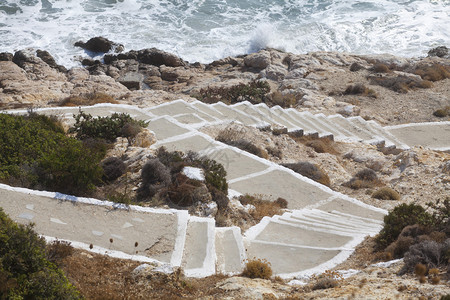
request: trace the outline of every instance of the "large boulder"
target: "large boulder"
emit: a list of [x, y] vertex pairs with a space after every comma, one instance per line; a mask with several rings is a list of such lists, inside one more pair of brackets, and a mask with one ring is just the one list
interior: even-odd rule
[[67, 71], [67, 70], [64, 66], [60, 65], [57, 64], [55, 60], [48, 51], [38, 50], [36, 52], [37, 57], [41, 58], [41, 59], [51, 67], [61, 72], [66, 73]]
[[173, 54], [154, 48], [149, 48], [151, 49], [146, 49], [139, 51], [137, 57], [138, 61], [142, 63], [147, 64], [158, 66], [164, 65], [170, 67], [178, 67], [186, 65], [180, 58]]
[[434, 48], [429, 51], [428, 53], [428, 57], [432, 57], [435, 56], [440, 57], [444, 57], [448, 55], [449, 53], [449, 49], [447, 47], [443, 46], [439, 46], [439, 47]]
[[271, 57], [270, 52], [266, 51], [267, 50], [262, 50], [262, 51], [248, 55], [244, 58], [244, 62], [245, 66], [254, 68], [259, 69], [261, 70], [266, 68], [271, 62]]
[[13, 54], [11, 53], [6, 52], [2, 52], [1, 54], [0, 52], [0, 61], [12, 61], [13, 57]]
[[111, 41], [106, 38], [102, 37], [94, 37], [89, 40], [85, 43], [81, 41], [75, 42], [74, 46], [80, 47], [86, 50], [99, 53], [106, 53], [112, 51], [110, 50], [114, 50], [114, 52], [119, 53], [123, 51], [124, 50], [124, 46], [122, 44], [118, 44]]

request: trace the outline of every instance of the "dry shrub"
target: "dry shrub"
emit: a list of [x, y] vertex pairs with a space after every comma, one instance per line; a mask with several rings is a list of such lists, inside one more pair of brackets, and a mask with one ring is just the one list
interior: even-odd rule
[[401, 258], [409, 249], [411, 245], [413, 245], [416, 241], [413, 237], [407, 236], [399, 236], [396, 241], [392, 243], [386, 248], [386, 252], [391, 253], [393, 257], [397, 258]]
[[192, 180], [183, 174], [179, 173], [175, 175], [175, 179], [172, 184], [168, 188], [168, 196], [171, 202], [176, 205], [181, 207], [185, 207], [190, 206], [200, 200], [198, 196], [201, 196], [196, 193], [196, 189], [200, 187], [202, 183], [196, 180]]
[[325, 277], [317, 280], [317, 282], [313, 285], [312, 290], [327, 289], [337, 287], [339, 284], [337, 280], [333, 278]]
[[409, 89], [419, 88], [423, 88], [423, 89], [432, 87], [432, 83], [427, 80], [423, 80], [412, 77], [404, 76], [398, 76], [394, 77], [371, 77], [371, 83], [379, 85], [392, 90], [399, 93], [407, 93]]
[[280, 197], [274, 202], [281, 208], [287, 208], [288, 204], [288, 201], [285, 199]]
[[350, 67], [350, 71], [353, 72], [360, 71], [358, 70], [364, 69], [364, 67], [356, 62], [352, 63]]
[[327, 174], [321, 169], [318, 166], [308, 162], [297, 162], [299, 163], [282, 164], [283, 166], [288, 168], [294, 171], [295, 172], [300, 174], [326, 186], [330, 186], [330, 180]]
[[419, 282], [422, 284], [427, 282], [427, 281], [425, 276], [420, 276], [419, 278]]
[[428, 240], [423, 241], [410, 247], [408, 252], [404, 255], [404, 266], [401, 272], [402, 274], [410, 272], [414, 269], [416, 265], [420, 263], [425, 265], [429, 268], [436, 268], [440, 266], [448, 266], [449, 262], [447, 256], [450, 250], [450, 239], [448, 239], [443, 243], [438, 243], [434, 241]]
[[145, 199], [149, 199], [156, 195], [157, 192], [163, 188], [168, 187], [171, 183], [171, 176], [169, 168], [160, 162], [160, 160], [155, 158], [148, 161], [142, 168], [141, 173], [142, 184], [138, 191], [138, 198], [142, 200]]
[[372, 194], [372, 198], [374, 198], [382, 200], [399, 200], [400, 198], [400, 194], [391, 188], [387, 187], [382, 187]]
[[285, 108], [295, 107], [298, 101], [296, 95], [292, 94], [284, 94], [279, 91], [275, 91], [270, 94], [269, 95], [267, 100], [266, 103], [272, 105], [270, 106], [275, 106], [277, 105], [282, 107]]
[[438, 276], [433, 276], [432, 278], [431, 276], [430, 282], [431, 284], [436, 285], [440, 283], [440, 277]]
[[433, 112], [433, 115], [437, 117], [442, 118], [449, 116], [450, 116], [450, 106], [445, 106], [447, 107], [441, 108]]
[[259, 259], [253, 258], [255, 259], [249, 260], [246, 264], [246, 265], [242, 274], [242, 276], [250, 278], [254, 278], [269, 279], [272, 275], [272, 270], [270, 264], [270, 263], [265, 260]]
[[416, 67], [414, 73], [420, 76], [421, 76], [422, 79], [430, 81], [438, 81], [443, 80], [447, 78], [450, 78], [450, 66], [438, 64], [434, 64], [430, 66], [420, 66]]
[[349, 85], [346, 89], [343, 94], [348, 95], [359, 95], [368, 96], [376, 98], [377, 96], [374, 90], [368, 88], [364, 85], [359, 83], [360, 84], [353, 85]]
[[216, 140], [229, 145], [233, 146], [250, 153], [265, 159], [268, 159], [269, 155], [268, 155], [267, 151], [257, 146], [244, 138], [242, 133], [237, 131], [230, 128], [226, 128], [218, 133]]
[[336, 150], [334, 141], [328, 138], [316, 138], [307, 136], [303, 136], [301, 137], [293, 137], [294, 140], [314, 149], [315, 152], [320, 153], [326, 153], [333, 154], [335, 155], [340, 153]]
[[70, 242], [58, 240], [56, 240], [47, 245], [46, 249], [47, 251], [47, 259], [51, 262], [60, 265], [63, 259], [73, 254], [73, 248]]
[[101, 166], [103, 169], [104, 174], [103, 175], [103, 179], [110, 182], [115, 180], [125, 173], [126, 167], [125, 163], [119, 158], [117, 157], [110, 157], [101, 162]]
[[390, 72], [390, 68], [386, 65], [381, 63], [378, 63], [373, 66], [372, 71], [376, 72], [377, 73], [388, 73]]
[[356, 173], [354, 177], [349, 181], [343, 184], [343, 186], [349, 187], [353, 189], [368, 188], [372, 188], [376, 186], [381, 184], [381, 183], [376, 174], [372, 169], [366, 168]]
[[282, 159], [283, 155], [282, 157], [282, 151], [275, 147], [267, 147], [266, 150], [267, 151], [269, 155], [276, 157], [280, 159]]
[[260, 197], [252, 196], [247, 194], [239, 197], [238, 199], [243, 206], [249, 204], [254, 206], [255, 208], [250, 211], [250, 215], [254, 218], [255, 221], [259, 222], [262, 218], [266, 216], [271, 217], [275, 215], [280, 215], [284, 212], [281, 210], [287, 206], [287, 201], [285, 202], [281, 200], [273, 201], [268, 200], [264, 200]]
[[421, 277], [419, 276], [425, 276], [427, 272], [427, 266], [423, 264], [419, 263], [415, 265], [414, 272], [417, 276]]
[[59, 104], [61, 106], [73, 107], [74, 106], [88, 106], [100, 103], [109, 103], [118, 104], [119, 102], [115, 100], [112, 96], [104, 93], [99, 92], [95, 92], [95, 93], [86, 94], [78, 96], [70, 96], [62, 100]]

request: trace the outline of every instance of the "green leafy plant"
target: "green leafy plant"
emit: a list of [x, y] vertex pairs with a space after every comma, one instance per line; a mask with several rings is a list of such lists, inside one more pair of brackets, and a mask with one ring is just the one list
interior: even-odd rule
[[79, 194], [85, 194], [92, 190], [95, 184], [101, 181], [102, 172], [99, 163], [104, 154], [88, 148], [81, 142], [73, 138], [67, 137], [62, 129], [52, 118], [33, 114], [26, 116], [19, 116], [4, 114], [0, 114], [0, 179], [11, 184], [32, 188], [43, 188], [64, 193]]
[[384, 248], [396, 240], [404, 228], [409, 225], [420, 224], [418, 225], [430, 226], [434, 223], [432, 215], [425, 211], [425, 210], [422, 206], [413, 204], [401, 204], [397, 206], [384, 217], [384, 227], [376, 238], [376, 243], [379, 248]]
[[44, 239], [39, 237], [34, 231], [32, 225], [20, 225], [11, 220], [0, 207], [0, 299], [82, 299], [81, 295], [69, 282], [60, 269], [46, 258], [47, 253]]
[[197, 95], [192, 95], [201, 101], [208, 103], [215, 103], [221, 101], [225, 103], [232, 104], [244, 101], [248, 101], [254, 104], [264, 102], [264, 98], [266, 94], [270, 92], [270, 84], [266, 81], [254, 80], [246, 84], [242, 83], [229, 87], [209, 87], [205, 89], [201, 89]]
[[104, 117], [99, 117], [95, 118], [91, 115], [80, 111], [79, 115], [74, 115], [75, 123], [73, 127], [69, 129], [69, 133], [75, 133], [77, 138], [83, 140], [87, 138], [92, 138], [103, 139], [109, 142], [113, 142], [118, 137], [122, 137], [131, 138], [134, 134], [134, 136], [139, 132], [136, 128], [136, 126], [141, 127], [146, 127], [146, 122], [134, 120], [130, 115], [123, 113], [119, 114], [115, 113], [110, 116]]

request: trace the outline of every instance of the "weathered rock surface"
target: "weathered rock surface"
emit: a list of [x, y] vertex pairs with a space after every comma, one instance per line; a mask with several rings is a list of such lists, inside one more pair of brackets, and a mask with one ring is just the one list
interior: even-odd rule
[[123, 51], [124, 49], [123, 45], [115, 43], [103, 37], [95, 37], [90, 39], [85, 43], [81, 41], [75, 42], [74, 46], [80, 47], [86, 50], [98, 53], [106, 53], [112, 50], [114, 50], [114, 52], [119, 53]]

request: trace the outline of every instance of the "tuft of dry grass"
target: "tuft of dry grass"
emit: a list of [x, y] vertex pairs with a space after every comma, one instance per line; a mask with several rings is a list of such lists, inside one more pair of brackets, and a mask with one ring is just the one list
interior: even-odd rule
[[390, 68], [386, 65], [382, 63], [378, 63], [374, 65], [371, 70], [377, 73], [387, 73], [391, 72]]
[[423, 264], [419, 263], [415, 265], [414, 272], [417, 276], [422, 277], [420, 276], [425, 276], [427, 272], [427, 266]]
[[244, 135], [240, 132], [232, 129], [233, 128], [226, 128], [219, 132], [216, 138], [216, 140], [229, 145], [233, 146], [250, 153], [262, 158], [267, 159], [270, 157], [266, 150], [261, 148], [249, 141], [245, 139]]
[[297, 162], [299, 163], [282, 164], [282, 166], [286, 167], [294, 171], [295, 172], [300, 174], [326, 186], [330, 186], [330, 180], [327, 174], [320, 168], [316, 165], [308, 162]]
[[300, 137], [293, 137], [293, 138], [296, 142], [301, 143], [308, 147], [312, 148], [315, 152], [320, 153], [327, 153], [335, 155], [339, 154], [339, 151], [336, 149], [334, 141], [328, 138], [316, 138], [308, 136], [304, 136]]
[[254, 258], [254, 259], [248, 261], [242, 273], [242, 276], [250, 278], [254, 278], [269, 279], [272, 275], [272, 270], [269, 262], [264, 259], [258, 259]]
[[249, 204], [254, 206], [255, 208], [249, 212], [251, 216], [255, 219], [256, 222], [259, 222], [262, 218], [266, 216], [271, 217], [275, 215], [281, 215], [283, 212], [283, 208], [286, 208], [288, 203], [285, 199], [279, 198], [276, 201], [264, 200], [259, 196], [252, 196], [247, 194], [239, 197], [238, 199], [243, 206]]
[[379, 189], [372, 194], [372, 198], [374, 198], [382, 200], [400, 200], [400, 194], [396, 191], [391, 188], [387, 187], [383, 187]]
[[112, 97], [112, 96], [105, 93], [98, 92], [94, 92], [96, 93], [92, 93], [78, 96], [70, 96], [62, 100], [59, 104], [61, 106], [71, 107], [78, 106], [89, 106], [100, 103], [109, 103], [118, 104], [119, 102]]

